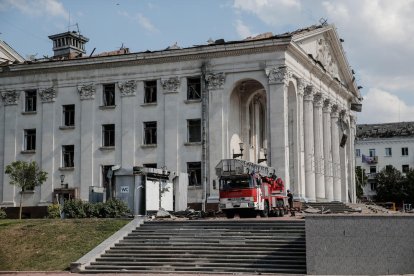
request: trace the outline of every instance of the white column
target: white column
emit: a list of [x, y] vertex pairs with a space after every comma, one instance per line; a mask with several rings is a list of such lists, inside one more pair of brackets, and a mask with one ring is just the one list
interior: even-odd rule
[[345, 109], [340, 110], [340, 120], [339, 122], [341, 131], [340, 140], [339, 138], [340, 142], [344, 136], [342, 135], [346, 135], [346, 143], [341, 146], [340, 147], [340, 158], [341, 178], [341, 201], [344, 202], [349, 202], [348, 189], [348, 149], [347, 145], [349, 137], [348, 128], [347, 124], [343, 123], [346, 121], [347, 114]]
[[315, 179], [314, 160], [314, 137], [313, 114], [313, 87], [308, 85], [305, 89], [304, 100], [304, 137], [305, 141], [304, 145], [305, 153], [305, 190], [305, 195], [309, 201], [316, 201]]
[[277, 169], [277, 175], [285, 181], [287, 189], [289, 186], [289, 156], [288, 135], [287, 131], [288, 127], [287, 98], [288, 81], [291, 76], [291, 73], [287, 67], [283, 66], [276, 68], [269, 68], [265, 70], [269, 80], [268, 98], [269, 116], [269, 139], [268, 141], [270, 149], [268, 152], [268, 157], [269, 165]]
[[317, 201], [325, 201], [325, 192], [324, 169], [324, 163], [323, 142], [324, 144], [323, 137], [323, 132], [322, 109], [322, 94], [317, 92], [314, 96], [314, 108], [313, 112], [314, 124], [314, 150], [315, 158], [314, 156], [315, 162], [315, 179], [316, 197]]
[[354, 158], [355, 150], [354, 145], [356, 130], [356, 120], [355, 116], [351, 115], [350, 116], [350, 135], [348, 140], [349, 150], [348, 154], [349, 172], [348, 182], [349, 188], [351, 192], [351, 197], [352, 203], [356, 203], [356, 196], [355, 175], [355, 156]]
[[136, 110], [134, 97], [135, 97], [137, 85], [136, 81], [132, 80], [117, 84], [119, 88], [121, 99], [121, 126], [115, 126], [115, 132], [118, 133], [117, 137], [121, 137], [119, 144], [118, 139], [115, 140], [116, 148], [121, 147], [121, 166], [123, 169], [132, 170], [135, 163], [135, 154], [130, 150], [136, 148], [135, 130], [136, 126], [135, 119], [135, 112]]
[[339, 137], [339, 131], [338, 120], [339, 116], [338, 111], [338, 107], [336, 104], [332, 106], [331, 120], [332, 140], [332, 157], [333, 179], [333, 185], [334, 201], [341, 201], [341, 183], [340, 164], [340, 160]]
[[297, 97], [298, 105], [298, 121], [299, 151], [299, 177], [298, 184], [299, 190], [295, 192], [298, 194], [299, 198], [304, 198], [305, 196], [305, 158], [304, 134], [304, 105], [303, 100], [305, 85], [304, 79], [298, 79], [298, 94], [297, 92], [298, 98]]
[[333, 201], [334, 197], [333, 192], [333, 178], [332, 155], [332, 148], [331, 125], [331, 113], [330, 100], [325, 98], [323, 108], [323, 128], [324, 154], [325, 184], [325, 198], [329, 201]]
[[54, 199], [52, 199], [55, 179], [58, 179], [59, 172], [56, 173], [55, 166], [55, 158], [56, 154], [51, 154], [51, 149], [55, 149], [55, 128], [56, 130], [55, 105], [56, 91], [54, 87], [40, 91], [39, 94], [42, 105], [41, 111], [42, 121], [41, 129], [39, 129], [37, 133], [41, 133], [41, 162], [40, 166], [42, 170], [48, 173], [48, 177], [45, 183], [40, 186], [40, 200], [39, 205], [49, 205]]
[[93, 186], [94, 183], [93, 178], [94, 174], [93, 173], [94, 169], [93, 165], [94, 145], [94, 136], [95, 120], [94, 116], [95, 104], [94, 97], [95, 99], [95, 87], [94, 84], [84, 85], [77, 88], [80, 95], [81, 104], [80, 105], [80, 118], [83, 119], [80, 125], [80, 133], [81, 137], [80, 146], [80, 151], [76, 149], [76, 144], [75, 147], [75, 155], [79, 152], [80, 154], [80, 164], [76, 164], [77, 157], [75, 156], [75, 170], [80, 170], [80, 182], [78, 182], [83, 184], [79, 188], [79, 195], [81, 200], [89, 200], [89, 186]]
[[[209, 131], [208, 135], [210, 164], [210, 173], [209, 180], [210, 178], [209, 192], [210, 196], [217, 196], [219, 185], [217, 177], [215, 174], [215, 167], [221, 159], [225, 158], [226, 147], [224, 122], [225, 120], [224, 113], [224, 107], [223, 103], [224, 99], [224, 92], [223, 87], [225, 79], [224, 73], [211, 73], [206, 75], [206, 80], [209, 97], [209, 113], [208, 111], [210, 129], [214, 129], [214, 133]], [[213, 180], [216, 184], [216, 190], [213, 189]]]
[[[2, 92], [1, 96], [2, 96], [4, 104], [4, 159], [4, 167], [16, 160], [17, 147], [16, 142], [16, 122], [17, 114], [18, 106], [17, 108], [18, 101], [20, 94], [18, 91], [8, 91], [6, 92]], [[14, 186], [9, 184], [10, 179], [8, 175], [4, 174], [4, 170], [2, 173], [4, 182], [3, 185], [3, 200], [1, 205], [5, 207], [15, 205], [15, 192], [20, 191]]]

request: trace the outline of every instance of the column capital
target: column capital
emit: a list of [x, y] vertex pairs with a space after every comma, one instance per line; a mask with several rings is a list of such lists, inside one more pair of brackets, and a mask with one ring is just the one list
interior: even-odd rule
[[325, 98], [323, 101], [323, 112], [330, 113], [331, 111], [332, 103], [331, 105], [331, 100], [329, 98]]
[[134, 80], [130, 80], [122, 83], [118, 83], [118, 86], [120, 90], [120, 93], [121, 97], [129, 96], [133, 96], [135, 95], [135, 91], [137, 86], [137, 82]]
[[338, 118], [339, 116], [339, 108], [337, 104], [333, 104], [331, 110], [331, 117], [334, 118]]
[[346, 117], [347, 115], [347, 110], [343, 108], [341, 110], [340, 108], [339, 114], [341, 117], [342, 118]]
[[20, 92], [15, 90], [9, 90], [1, 92], [1, 96], [3, 100], [5, 106], [6, 105], [16, 105], [18, 104], [18, 100], [20, 95]]
[[46, 88], [39, 91], [39, 95], [42, 102], [45, 103], [50, 102], [54, 102], [57, 95], [57, 93], [55, 87], [51, 86], [53, 87]]
[[205, 79], [205, 80], [207, 84], [207, 89], [210, 90], [214, 90], [221, 89], [224, 83], [225, 79], [225, 74], [222, 72], [218, 72], [220, 73], [210, 73], [206, 74]]
[[304, 78], [298, 78], [297, 81], [297, 91], [298, 95], [302, 96], [303, 98], [305, 88], [307, 83]]
[[90, 100], [95, 98], [95, 94], [96, 90], [95, 86], [92, 82], [92, 84], [88, 84], [78, 85], [78, 87], [77, 88], [80, 96], [80, 100]]
[[315, 93], [313, 98], [314, 106], [317, 107], [322, 107], [323, 100], [322, 95], [322, 93], [320, 92], [316, 92], [318, 93]]
[[265, 69], [265, 72], [268, 78], [268, 80], [269, 84], [273, 84], [282, 83], [286, 85], [288, 85], [289, 80], [292, 78], [292, 73], [289, 67], [285, 66], [281, 66], [277, 67], [269, 67]]
[[171, 77], [168, 79], [161, 79], [161, 84], [163, 88], [165, 93], [177, 93], [180, 86], [180, 80], [178, 76], [175, 77]]
[[313, 100], [313, 96], [314, 92], [313, 89], [314, 89], [312, 85], [307, 85], [304, 89], [304, 100], [307, 101], [311, 101]]

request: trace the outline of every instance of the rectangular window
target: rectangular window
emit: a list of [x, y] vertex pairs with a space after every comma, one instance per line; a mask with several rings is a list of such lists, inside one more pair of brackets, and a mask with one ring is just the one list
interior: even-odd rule
[[199, 186], [202, 184], [201, 181], [201, 162], [188, 162], [187, 165], [187, 170], [189, 181], [189, 186]]
[[187, 121], [188, 138], [188, 142], [201, 142], [201, 119], [191, 119]]
[[148, 168], [157, 168], [157, 163], [150, 163], [146, 164], [143, 164], [143, 167]]
[[103, 85], [103, 105], [106, 106], [115, 106], [115, 84], [107, 84]]
[[409, 171], [409, 165], [402, 165], [402, 172], [404, 173], [408, 173]]
[[157, 81], [155, 80], [151, 81], [145, 81], [144, 84], [145, 95], [144, 96], [144, 103], [156, 103], [157, 101]]
[[403, 147], [402, 150], [402, 156], [408, 156], [408, 147]]
[[372, 174], [377, 172], [376, 166], [370, 166], [370, 173]]
[[371, 157], [375, 157], [376, 156], [375, 153], [375, 149], [369, 149], [369, 156]]
[[35, 90], [27, 90], [29, 91], [25, 91], [25, 112], [32, 112], [36, 111], [37, 99], [37, 91]]
[[371, 191], [376, 191], [377, 187], [377, 183], [375, 182], [371, 182], [370, 185]]
[[62, 146], [62, 166], [65, 167], [74, 167], [74, 145], [66, 145]]
[[74, 126], [75, 124], [75, 105], [71, 104], [73, 105], [63, 105], [63, 125], [66, 126]]
[[356, 149], [355, 151], [355, 155], [356, 157], [360, 157], [361, 155], [360, 149]]
[[144, 122], [144, 144], [148, 145], [153, 144], [157, 144], [157, 122]]
[[27, 129], [25, 130], [24, 131], [24, 150], [26, 151], [35, 150], [36, 148], [36, 129]]
[[187, 78], [187, 100], [194, 100], [201, 99], [201, 81], [200, 77], [195, 77], [197, 78]]
[[392, 148], [385, 148], [385, 156], [392, 156]]
[[102, 146], [107, 147], [111, 147], [115, 146], [115, 125], [113, 124], [105, 124], [107, 125], [102, 125]]

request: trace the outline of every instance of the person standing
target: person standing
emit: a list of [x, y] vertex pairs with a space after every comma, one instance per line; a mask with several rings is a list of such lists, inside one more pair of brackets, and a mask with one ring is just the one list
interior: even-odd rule
[[295, 216], [295, 213], [293, 207], [293, 194], [289, 191], [291, 190], [287, 190], [287, 194], [289, 207], [291, 215], [291, 216]]

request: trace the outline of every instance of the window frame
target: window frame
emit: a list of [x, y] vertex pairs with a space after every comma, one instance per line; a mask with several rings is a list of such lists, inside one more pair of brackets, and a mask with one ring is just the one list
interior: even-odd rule
[[409, 165], [410, 164], [403, 164], [402, 167], [402, 171], [401, 169], [402, 173], [408, 173], [410, 168]]
[[[103, 106], [108, 106], [106, 107], [114, 106], [116, 105], [115, 96], [115, 83], [110, 83], [106, 84], [103, 84], [103, 94], [102, 92], [103, 98]], [[112, 98], [108, 97], [111, 95], [109, 94], [112, 94]]]
[[[187, 166], [188, 182], [188, 186], [194, 187], [198, 187], [202, 186], [201, 171], [201, 162], [187, 162]], [[192, 177], [196, 176], [195, 177], [195, 178]], [[195, 179], [195, 184], [194, 182]]]
[[355, 157], [361, 157], [361, 150], [359, 149], [355, 149]]
[[402, 156], [408, 156], [409, 154], [408, 147], [403, 147], [402, 146], [401, 151]]
[[147, 80], [149, 81], [144, 81], [144, 104], [152, 104], [157, 103], [157, 80]]
[[62, 168], [74, 168], [74, 156], [75, 146], [73, 145], [62, 145]]
[[187, 100], [201, 100], [201, 77], [199, 76], [195, 77], [187, 77]]
[[392, 149], [390, 146], [389, 148], [385, 148], [385, 156], [387, 157], [391, 157], [392, 155]]
[[24, 111], [27, 112], [36, 112], [37, 110], [37, 90], [35, 89], [31, 89], [33, 90], [26, 90], [25, 93], [25, 102]]
[[[65, 126], [71, 127], [75, 126], [75, 104], [71, 104], [67, 105], [62, 105], [62, 115], [63, 113], [62, 121], [62, 125]], [[71, 109], [68, 108], [73, 107], [73, 109]]]
[[376, 150], [374, 149], [369, 149], [369, 157], [375, 157], [376, 155]]
[[148, 122], [143, 122], [143, 144], [146, 145], [157, 145], [157, 121], [146, 121]]
[[115, 124], [103, 124], [102, 127], [102, 147], [115, 147], [115, 138], [116, 140], [115, 133]]
[[[200, 143], [202, 139], [201, 134], [202, 130], [201, 123], [201, 119], [187, 119], [187, 142], [190, 143]], [[192, 136], [192, 133], [196, 133], [197, 132], [198, 134], [198, 138], [196, 134]]]
[[35, 151], [36, 149], [36, 129], [24, 129], [24, 151]]

